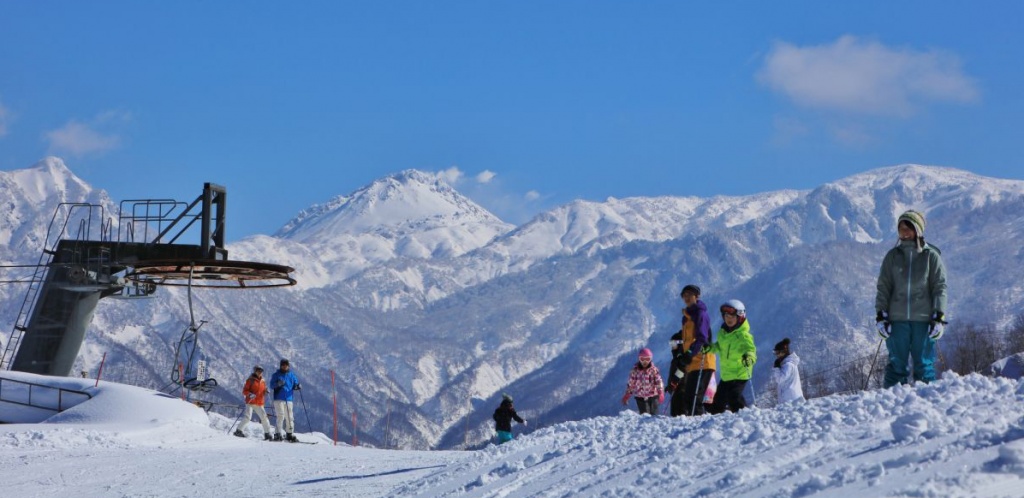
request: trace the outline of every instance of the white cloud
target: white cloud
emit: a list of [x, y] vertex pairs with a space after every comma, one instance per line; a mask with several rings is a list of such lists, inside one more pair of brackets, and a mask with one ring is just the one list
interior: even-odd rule
[[78, 157], [86, 155], [103, 153], [118, 148], [121, 144], [121, 137], [112, 129], [131, 121], [131, 113], [119, 110], [103, 111], [87, 123], [72, 119], [61, 127], [47, 132], [43, 135], [49, 143], [50, 153], [66, 154]]
[[117, 148], [120, 143], [120, 138], [115, 135], [105, 135], [86, 124], [75, 121], [70, 121], [62, 127], [45, 133], [45, 137], [48, 141], [51, 152], [58, 153], [66, 153], [76, 157], [95, 153], [102, 153]]
[[793, 100], [796, 104], [809, 108], [871, 115], [894, 116], [909, 116], [919, 106], [930, 101], [940, 101], [962, 103], [975, 102], [979, 97], [979, 92], [973, 79], [963, 72], [959, 58], [952, 54], [936, 50], [924, 51], [891, 48], [875, 41], [863, 40], [851, 35], [841, 37], [832, 44], [800, 47], [786, 42], [777, 42], [766, 57], [757, 77], [761, 83]]
[[498, 174], [489, 170], [485, 170], [477, 175], [476, 176], [476, 182], [484, 184], [488, 183]]
[[490, 170], [484, 170], [474, 175], [467, 175], [456, 166], [433, 173], [439, 178], [456, 188], [462, 193], [505, 221], [518, 224], [526, 221], [534, 216], [540, 209], [544, 208], [545, 199], [537, 190], [531, 190], [525, 193], [510, 190], [503, 183], [498, 173]]
[[438, 177], [443, 180], [452, 185], [454, 185], [459, 182], [459, 181], [463, 175], [462, 171], [456, 166], [453, 166], [449, 168], [436, 173]]
[[0, 137], [5, 136], [8, 132], [8, 128], [10, 121], [12, 118], [10, 111], [0, 101]]

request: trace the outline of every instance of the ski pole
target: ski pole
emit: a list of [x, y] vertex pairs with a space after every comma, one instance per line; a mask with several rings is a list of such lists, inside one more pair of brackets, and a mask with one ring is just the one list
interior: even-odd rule
[[884, 341], [884, 339], [880, 339], [869, 370], [865, 383], [864, 390], [867, 390], [870, 382], [870, 379], [873, 374], [874, 367], [882, 344]]
[[243, 405], [240, 412], [238, 416], [235, 420], [229, 427], [227, 431], [227, 433], [231, 433], [232, 429], [240, 420], [245, 410], [245, 406]]
[[304, 398], [302, 394], [302, 390], [301, 389], [297, 392], [299, 392], [300, 401], [302, 402], [303, 410], [305, 414], [305, 416], [307, 420], [307, 425], [309, 429], [309, 432], [312, 432], [312, 428], [310, 422], [308, 414], [308, 411], [304, 402]]
[[698, 397], [703, 398], [704, 394], [699, 392], [701, 384], [705, 355], [701, 354], [700, 368], [698, 372], [697, 383], [695, 389], [694, 397], [692, 406], [690, 416], [694, 416]]

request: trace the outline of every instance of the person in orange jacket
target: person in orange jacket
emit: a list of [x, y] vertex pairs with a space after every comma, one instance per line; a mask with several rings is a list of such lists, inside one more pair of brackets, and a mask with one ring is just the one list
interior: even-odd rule
[[244, 429], [251, 419], [252, 411], [257, 414], [264, 430], [264, 440], [271, 440], [270, 426], [267, 414], [264, 405], [264, 396], [267, 391], [267, 387], [263, 377], [263, 368], [257, 365], [254, 368], [252, 373], [245, 383], [242, 392], [244, 398], [246, 403], [241, 423], [238, 428], [234, 433], [235, 436], [241, 437], [245, 437]]
[[711, 323], [705, 303], [700, 299], [701, 289], [692, 283], [684, 287], [680, 295], [686, 307], [682, 309], [683, 317], [680, 330], [670, 338], [670, 343], [673, 359], [668, 374], [668, 384], [665, 390], [672, 395], [670, 407], [670, 416], [691, 415], [703, 415], [705, 411], [704, 401], [709, 384], [715, 374], [717, 364], [715, 354], [702, 353], [702, 348], [711, 342]]

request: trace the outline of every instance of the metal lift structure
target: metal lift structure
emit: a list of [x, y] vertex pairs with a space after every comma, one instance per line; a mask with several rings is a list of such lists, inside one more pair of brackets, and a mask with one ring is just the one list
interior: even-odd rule
[[[190, 203], [165, 199], [130, 200], [121, 202], [116, 224], [104, 216], [103, 206], [81, 203], [63, 203], [58, 206], [49, 225], [42, 253], [28, 282], [29, 286], [0, 361], [0, 368], [45, 375], [66, 376], [70, 374], [99, 300], [106, 297], [148, 297], [163, 285], [233, 289], [256, 289], [294, 285], [293, 268], [276, 264], [229, 260], [225, 246], [226, 188], [205, 182], [202, 194]], [[198, 232], [199, 244], [179, 243], [181, 236]]]

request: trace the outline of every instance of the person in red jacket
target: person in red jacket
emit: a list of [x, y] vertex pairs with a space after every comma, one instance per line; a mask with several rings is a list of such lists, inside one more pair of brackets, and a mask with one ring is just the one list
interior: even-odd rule
[[639, 354], [638, 361], [631, 371], [628, 381], [626, 391], [621, 400], [623, 405], [627, 405], [631, 395], [635, 397], [640, 414], [648, 413], [653, 416], [657, 414], [658, 407], [664, 400], [664, 390], [663, 381], [659, 370], [652, 362], [652, 354], [649, 348], [643, 348]]
[[270, 426], [267, 414], [264, 405], [264, 396], [267, 391], [266, 383], [263, 378], [263, 368], [257, 365], [254, 368], [252, 373], [245, 383], [242, 392], [244, 398], [246, 403], [241, 423], [238, 428], [234, 433], [235, 436], [241, 437], [245, 437], [244, 429], [251, 419], [252, 411], [257, 414], [263, 427], [265, 440], [271, 440]]

